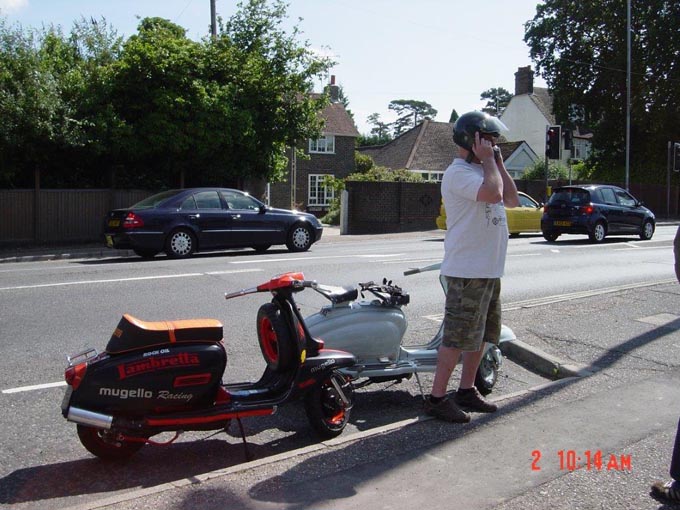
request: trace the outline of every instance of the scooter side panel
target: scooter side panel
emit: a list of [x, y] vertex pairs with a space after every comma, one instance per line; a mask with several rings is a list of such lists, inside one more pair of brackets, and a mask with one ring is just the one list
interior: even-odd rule
[[84, 409], [129, 414], [152, 411], [160, 413], [185, 408], [213, 404], [226, 364], [226, 353], [222, 344], [194, 344], [168, 345], [147, 351], [139, 351], [125, 354], [106, 356], [89, 364], [85, 376], [78, 389], [72, 393], [70, 404]]
[[372, 304], [368, 302], [356, 302], [349, 306], [327, 308], [323, 311], [306, 318], [305, 321], [311, 334], [323, 340], [327, 348], [348, 351], [354, 355], [359, 363], [374, 363], [382, 359], [396, 360], [398, 356], [401, 340], [407, 328], [407, 320], [402, 310], [396, 307], [389, 307]]

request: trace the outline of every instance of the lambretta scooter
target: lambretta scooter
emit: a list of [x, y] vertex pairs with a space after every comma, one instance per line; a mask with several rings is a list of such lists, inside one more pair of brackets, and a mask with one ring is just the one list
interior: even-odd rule
[[[322, 339], [327, 347], [351, 352], [357, 359], [357, 365], [341, 370], [353, 379], [355, 388], [378, 382], [401, 381], [415, 375], [421, 392], [424, 396], [418, 375], [422, 372], [433, 372], [436, 367], [438, 346], [442, 343], [443, 321], [434, 337], [425, 345], [406, 346], [402, 345], [408, 322], [402, 307], [410, 302], [410, 296], [399, 287], [389, 282], [378, 284], [371, 282], [358, 284], [359, 288], [318, 285], [313, 288], [332, 303], [304, 320], [313, 336]], [[496, 345], [485, 343], [483, 356], [475, 378], [475, 385], [483, 395], [489, 394], [496, 383], [502, 362], [502, 354]], [[499, 344], [517, 339], [509, 327], [502, 325]], [[404, 275], [436, 270], [440, 268], [441, 264], [434, 264], [426, 267], [408, 270]], [[440, 282], [446, 294], [445, 279], [440, 276]], [[360, 292], [362, 299], [357, 299]]]
[[[352, 406], [351, 382], [338, 370], [357, 364], [354, 355], [337, 350], [328, 350], [311, 335], [293, 298], [293, 294], [313, 286], [317, 283], [305, 280], [303, 273], [285, 273], [253, 288], [225, 294], [226, 300], [258, 292], [270, 292], [274, 298], [260, 307], [257, 314], [257, 331], [260, 348], [267, 364], [259, 381], [224, 385], [222, 379], [227, 360], [223, 339], [223, 325], [217, 320], [209, 319], [145, 322], [124, 314], [102, 354], [90, 349], [71, 357], [64, 376], [68, 385], [62, 405], [63, 417], [77, 424], [78, 438], [86, 449], [100, 458], [121, 459], [129, 457], [146, 444], [170, 444], [184, 431], [226, 430], [233, 418], [238, 422], [248, 456], [246, 440], [240, 418], [273, 414], [280, 405], [302, 397], [310, 424], [323, 439], [338, 436], [348, 423]], [[176, 435], [167, 442], [159, 443], [149, 439], [154, 435], [170, 431]]]

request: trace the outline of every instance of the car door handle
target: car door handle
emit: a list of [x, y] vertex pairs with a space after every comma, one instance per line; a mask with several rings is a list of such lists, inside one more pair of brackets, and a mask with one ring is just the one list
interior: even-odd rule
[[240, 214], [236, 214], [231, 216], [233, 220], [234, 219], [240, 219], [241, 217], [241, 215]]
[[187, 216], [190, 217], [188, 218], [194, 220], [200, 218], [200, 214], [191, 214]]

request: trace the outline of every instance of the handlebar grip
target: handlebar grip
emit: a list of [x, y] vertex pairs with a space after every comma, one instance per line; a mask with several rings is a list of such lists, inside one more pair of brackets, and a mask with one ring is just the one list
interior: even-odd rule
[[422, 271], [418, 268], [414, 269], [411, 269], [404, 271], [403, 275], [406, 276], [416, 274]]
[[233, 298], [240, 297], [245, 295], [254, 293], [258, 292], [258, 288], [250, 288], [248, 289], [243, 289], [239, 291], [229, 293], [225, 293], [225, 300], [228, 300]]

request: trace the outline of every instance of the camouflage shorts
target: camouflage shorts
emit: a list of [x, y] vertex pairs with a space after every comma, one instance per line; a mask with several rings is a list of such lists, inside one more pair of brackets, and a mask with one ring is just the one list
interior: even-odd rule
[[466, 351], [477, 351], [481, 346], [483, 341], [498, 345], [501, 328], [501, 308], [500, 295], [501, 285], [500, 278], [460, 278], [445, 276], [447, 287], [444, 322], [443, 343], [444, 347], [453, 347]]

